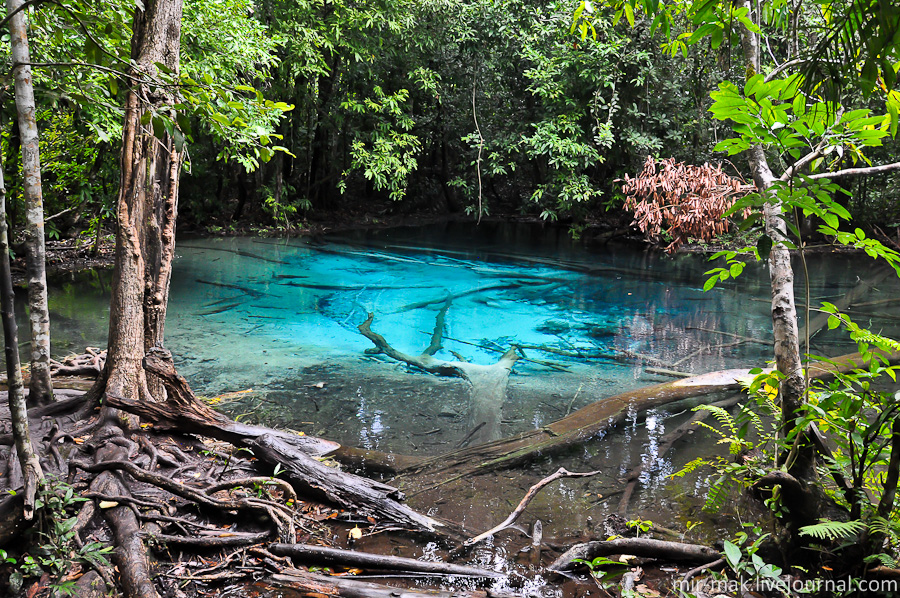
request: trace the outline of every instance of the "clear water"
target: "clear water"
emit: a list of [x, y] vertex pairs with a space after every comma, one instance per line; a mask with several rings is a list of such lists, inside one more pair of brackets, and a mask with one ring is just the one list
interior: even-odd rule
[[[373, 345], [356, 330], [370, 312], [376, 314], [372, 328], [403, 352], [420, 353], [428, 344], [439, 308], [451, 296], [440, 357], [490, 364], [513, 344], [528, 346], [510, 378], [507, 398], [501, 409], [501, 434], [510, 434], [547, 423], [591, 402], [633, 388], [671, 379], [653, 372], [654, 366], [694, 373], [765, 363], [771, 356], [768, 275], [761, 267], [749, 266], [738, 282], [729, 281], [706, 293], [702, 289], [709, 263], [700, 255], [667, 256], [618, 246], [586, 252], [560, 231], [513, 225], [446, 225], [303, 239], [219, 238], [178, 241], [165, 342], [197, 394], [208, 396], [253, 389], [221, 404], [223, 409], [242, 419], [300, 430], [356, 446], [412, 454], [437, 454], [457, 447], [467, 436], [468, 385], [461, 380], [424, 374], [365, 350]], [[608, 475], [577, 482], [564, 481], [542, 494], [530, 510], [548, 520], [565, 503], [570, 531], [582, 526], [604, 496], [622, 485], [616, 480], [653, 452], [659, 437], [690, 414], [656, 413], [570, 455], [503, 478], [502, 493], [485, 481], [473, 482], [454, 503], [473, 501], [480, 507], [453, 516], [483, 523], [485, 508], [504, 517], [536, 478], [562, 463], [573, 469], [602, 468]], [[54, 348], [60, 355], [106, 344], [109, 273], [85, 273], [54, 281], [50, 294]], [[634, 499], [634, 510], [690, 514], [703, 488], [660, 489], [667, 475], [694, 456], [712, 450], [697, 434], [643, 476], [648, 489]], [[835, 300], [874, 269], [868, 258], [840, 256], [810, 257], [811, 294], [815, 300]], [[900, 337], [899, 302], [859, 308], [858, 320], [876, 330]], [[840, 355], [853, 349], [838, 333], [818, 334], [812, 348], [819, 354]], [[866, 301], [897, 297], [897, 280], [888, 279]]]

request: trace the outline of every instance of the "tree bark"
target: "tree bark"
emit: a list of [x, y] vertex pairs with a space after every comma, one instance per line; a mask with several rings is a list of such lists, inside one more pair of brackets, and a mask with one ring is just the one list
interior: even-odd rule
[[[2, 169], [0, 169], [0, 314], [3, 324], [8, 386], [8, 399], [15, 443], [15, 448], [24, 477], [23, 512], [26, 521], [33, 518], [37, 488], [43, 479], [43, 472], [31, 440], [18, 345], [18, 334], [14, 306], [15, 301], [10, 268], [8, 235], [5, 208], [6, 193]], [[0, 164], [4, 163], [0, 152]]]
[[36, 122], [34, 93], [26, 26], [26, 13], [19, 10], [24, 0], [7, 0], [7, 12], [13, 15], [9, 22], [11, 50], [15, 83], [16, 104], [21, 141], [23, 172], [23, 188], [26, 207], [26, 265], [28, 285], [29, 320], [31, 331], [31, 354], [30, 401], [39, 404], [53, 401], [53, 392], [50, 371], [50, 337], [46, 277], [44, 224], [38, 132]]
[[[140, 123], [143, 115], [173, 104], [177, 100], [168, 87], [150, 84], [145, 81], [134, 85], [127, 95], [122, 145], [120, 189], [117, 201], [117, 231], [106, 369], [91, 394], [105, 390], [119, 396], [142, 400], [162, 397], [162, 385], [159, 380], [146, 377], [141, 361], [148, 349], [162, 344], [174, 249], [179, 180], [182, 157], [169, 133], [157, 139], [149, 126]], [[131, 53], [134, 76], [144, 77], [157, 72], [156, 64], [161, 63], [173, 72], [178, 72], [182, 5], [181, 0], [145, 0], [145, 10], [135, 9]]]
[[[769, 268], [772, 297], [772, 313], [776, 369], [784, 376], [779, 385], [779, 395], [782, 407], [782, 426], [784, 436], [791, 433], [805, 398], [806, 386], [800, 352], [799, 330], [794, 292], [794, 275], [790, 260], [790, 252], [783, 242], [787, 237], [786, 225], [782, 217], [781, 203], [774, 199], [765, 205], [764, 210], [766, 233], [773, 243], [769, 258]], [[748, 159], [754, 181], [760, 193], [766, 194], [775, 181], [762, 146], [756, 145], [749, 150]], [[759, 72], [760, 64], [759, 35], [749, 30], [744, 23], [739, 23], [741, 45], [748, 79]], [[797, 458], [791, 466], [791, 473], [808, 480], [815, 475], [814, 452], [808, 443], [803, 444]], [[738, 0], [736, 7], [752, 10], [751, 0]]]

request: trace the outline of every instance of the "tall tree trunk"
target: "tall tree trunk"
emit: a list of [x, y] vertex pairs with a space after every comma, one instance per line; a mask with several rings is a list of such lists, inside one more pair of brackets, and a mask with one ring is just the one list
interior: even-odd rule
[[[28, 281], [29, 318], [31, 333], [31, 360], [30, 401], [40, 403], [46, 403], [54, 400], [50, 371], [50, 344], [49, 313], [47, 297], [45, 256], [44, 221], [41, 182], [41, 171], [32, 77], [26, 28], [25, 11], [21, 10], [11, 17], [9, 24], [17, 111], [21, 142], [25, 201], [26, 205], [26, 266]], [[20, 9], [24, 0], [7, 0], [7, 13], [11, 14]]]
[[[43, 479], [42, 468], [33, 447], [30, 435], [18, 347], [18, 334], [14, 308], [14, 293], [11, 275], [7, 225], [5, 213], [6, 192], [2, 169], [0, 169], [0, 314], [3, 324], [8, 386], [8, 398], [16, 450], [24, 479], [24, 517], [30, 520], [33, 516], [37, 488]], [[4, 163], [0, 153], [0, 164]]]
[[[179, 180], [182, 157], [169, 133], [163, 139], [155, 138], [150, 127], [141, 123], [142, 114], [175, 103], [176, 99], [168, 87], [144, 83], [133, 86], [127, 97], [123, 134], [120, 187], [117, 203], [117, 231], [106, 371], [92, 391], [98, 392], [104, 389], [108, 393], [137, 400], [149, 400], [163, 398], [161, 382], [148, 379], [140, 363], [150, 347], [162, 345], [174, 247]], [[135, 9], [131, 54], [134, 74], [141, 77], [157, 71], [156, 63], [164, 64], [175, 73], [178, 69], [182, 6], [181, 0], [145, 0], [145, 10]]]
[[[766, 234], [774, 241], [769, 258], [769, 267], [772, 296], [772, 313], [776, 368], [784, 376], [778, 388], [782, 406], [782, 424], [784, 435], [791, 432], [804, 400], [805, 385], [800, 354], [799, 331], [794, 293], [794, 277], [788, 248], [781, 242], [787, 238], [786, 224], [781, 217], [782, 209], [780, 203], [773, 199], [764, 208]], [[754, 182], [761, 193], [765, 193], [776, 182], [762, 147], [754, 146], [747, 155]], [[748, 78], [759, 72], [759, 36], [748, 29], [744, 24], [740, 24], [741, 44]], [[801, 450], [795, 462], [791, 464], [790, 473], [798, 478], [809, 479], [815, 474], [814, 462], [811, 450]], [[752, 9], [750, 0], [739, 0], [736, 6]]]

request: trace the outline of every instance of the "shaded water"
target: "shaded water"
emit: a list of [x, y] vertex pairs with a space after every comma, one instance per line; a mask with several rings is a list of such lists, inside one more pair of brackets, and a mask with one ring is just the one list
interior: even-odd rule
[[[490, 365], [513, 344], [527, 346], [510, 379], [497, 433], [506, 435], [543, 425], [589, 403], [629, 389], [669, 380], [651, 369], [661, 367], [696, 373], [763, 363], [771, 357], [768, 276], [760, 267], [749, 266], [738, 282], [728, 281], [710, 292], [701, 291], [709, 263], [697, 255], [666, 256], [617, 246], [588, 253], [559, 231], [512, 225], [447, 226], [363, 232], [342, 237], [285, 240], [244, 238], [182, 240], [178, 243], [165, 342], [197, 394], [209, 396], [253, 388], [222, 408], [243, 419], [300, 430], [351, 445], [410, 454], [437, 454], [456, 448], [467, 437], [468, 384], [422, 373], [365, 350], [373, 346], [356, 330], [370, 312], [376, 314], [372, 327], [400, 350], [417, 354], [428, 345], [439, 309], [450, 296], [440, 357]], [[510, 472], [469, 481], [449, 499], [426, 495], [424, 507], [482, 529], [487, 518], [500, 521], [538, 477], [562, 464], [574, 470], [601, 469], [607, 474], [589, 480], [563, 481], [542, 493], [528, 512], [544, 520], [545, 534], [574, 535], [602, 518], [609, 494], [622, 487], [618, 479], [652, 452], [663, 433], [690, 415], [655, 412], [602, 440], [527, 472]], [[54, 348], [60, 354], [105, 344], [109, 278], [104, 274], [89, 273], [56, 282], [50, 290]], [[660, 483], [696, 454], [710, 454], [711, 443], [688, 439], [677, 452], [644, 474], [645, 491], [634, 499], [631, 511], [652, 518], [690, 518], [703, 492], [703, 483], [666, 489]], [[810, 260], [812, 298], [832, 301], [857, 284], [857, 274], [872, 271], [872, 261], [857, 257], [813, 256]], [[900, 337], [897, 307], [870, 307], [859, 314], [861, 324]], [[817, 335], [813, 348], [819, 354], [840, 355], [853, 347], [834, 332]], [[898, 296], [895, 279], [871, 294], [871, 300]]]

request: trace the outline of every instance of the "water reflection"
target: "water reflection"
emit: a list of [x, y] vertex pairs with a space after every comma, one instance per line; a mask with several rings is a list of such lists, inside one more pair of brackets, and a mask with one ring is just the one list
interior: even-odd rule
[[[709, 264], [698, 255], [669, 256], [619, 247], [588, 253], [557, 231], [530, 227], [482, 225], [474, 236], [472, 227], [449, 225], [434, 228], [367, 232], [317, 239], [196, 239], [179, 243], [170, 304], [166, 343], [178, 360], [179, 368], [199, 394], [212, 395], [252, 388], [254, 393], [229, 409], [260, 420], [331, 437], [342, 442], [403, 452], [436, 453], [456, 446], [467, 434], [468, 385], [457, 380], [435, 378], [365, 351], [372, 346], [355, 328], [371, 313], [375, 314], [374, 328], [399, 350], [417, 354], [427, 346], [439, 308], [450, 298], [440, 358], [490, 364], [515, 343], [527, 358], [516, 365], [500, 415], [501, 433], [508, 434], [545, 424], [602, 397], [663, 380], [660, 369], [695, 373], [765, 362], [771, 356], [768, 281], [764, 270], [750, 265], [738, 282], [728, 281], [707, 294], [701, 290]], [[87, 273], [55, 280], [50, 291], [54, 349], [58, 355], [105, 344], [109, 286], [106, 273]], [[843, 295], [872, 264], [850, 256], [812, 256], [810, 293], [815, 301]], [[888, 279], [858, 309], [862, 323], [888, 335], [900, 335], [899, 303], [885, 302], [897, 295], [896, 279]], [[853, 346], [837, 331], [825, 331], [814, 338], [813, 351], [834, 355], [849, 351]], [[648, 428], [656, 439], [667, 424], [660, 419]], [[656, 449], [635, 447], [634, 457]]]

